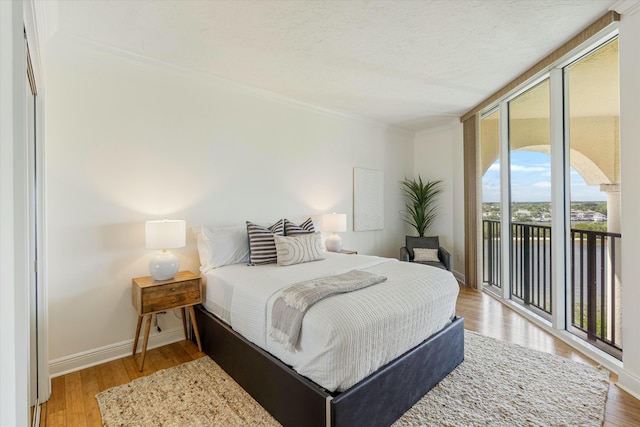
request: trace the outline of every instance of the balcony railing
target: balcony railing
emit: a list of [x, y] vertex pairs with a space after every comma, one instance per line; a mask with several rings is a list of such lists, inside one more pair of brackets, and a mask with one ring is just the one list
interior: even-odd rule
[[[621, 360], [622, 351], [619, 267], [619, 251], [621, 235], [616, 233], [572, 229], [569, 244], [571, 281], [567, 290], [572, 309], [570, 315], [572, 332]], [[512, 222], [510, 246], [510, 298], [549, 320], [552, 314], [552, 277], [551, 226]], [[495, 220], [483, 220], [483, 277], [486, 284], [501, 288], [501, 237], [500, 222]]]
[[512, 223], [511, 256], [511, 297], [515, 297], [530, 308], [549, 319], [551, 315], [552, 296], [551, 291], [552, 280], [551, 255], [551, 227], [547, 226], [518, 223]]
[[483, 271], [483, 281], [498, 288], [501, 288], [501, 254], [500, 245], [501, 243], [500, 222], [493, 220], [483, 220], [483, 235], [484, 239], [483, 250], [483, 262], [484, 266]]
[[617, 233], [599, 232], [571, 229], [571, 286], [570, 295], [572, 299], [572, 325], [580, 331], [583, 338], [595, 343], [606, 351], [620, 359], [622, 354], [621, 317], [621, 310], [619, 268], [620, 261], [617, 256], [620, 251], [621, 234]]

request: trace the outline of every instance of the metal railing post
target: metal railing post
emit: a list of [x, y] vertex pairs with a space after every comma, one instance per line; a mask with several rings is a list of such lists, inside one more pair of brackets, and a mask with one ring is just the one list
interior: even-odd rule
[[596, 338], [596, 323], [597, 295], [596, 256], [596, 233], [588, 233], [587, 236], [587, 335], [589, 340], [594, 341]]
[[531, 304], [531, 282], [530, 278], [531, 272], [530, 245], [530, 226], [522, 226], [523, 264], [522, 266], [523, 270], [523, 299], [525, 304]]

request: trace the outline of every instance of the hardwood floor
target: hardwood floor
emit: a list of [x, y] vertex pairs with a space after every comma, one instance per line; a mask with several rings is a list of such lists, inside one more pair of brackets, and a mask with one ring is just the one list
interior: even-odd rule
[[[50, 400], [43, 405], [40, 425], [53, 427], [62, 426], [101, 426], [101, 420], [95, 394], [109, 388], [175, 365], [201, 357], [205, 354], [198, 351], [196, 345], [189, 341], [183, 341], [148, 351], [143, 372], [138, 372], [137, 363], [139, 354], [134, 358], [130, 356], [52, 379], [52, 394]], [[596, 365], [591, 360], [554, 337], [491, 297], [461, 285], [457, 306], [457, 314], [465, 318], [465, 328], [485, 335], [564, 357], [591, 365]], [[618, 427], [640, 426], [640, 402], [616, 386], [613, 376], [609, 391], [605, 412], [604, 426]]]
[[164, 369], [205, 356], [205, 353], [199, 352], [196, 344], [190, 341], [185, 340], [180, 342], [147, 351], [143, 372], [138, 371], [139, 352], [135, 357], [130, 356], [85, 369], [52, 379], [52, 394], [48, 402], [43, 404], [41, 413], [40, 426], [60, 427], [65, 426], [81, 427], [102, 426], [101, 417], [95, 394], [115, 386], [127, 383], [137, 378], [151, 374], [159, 370]]

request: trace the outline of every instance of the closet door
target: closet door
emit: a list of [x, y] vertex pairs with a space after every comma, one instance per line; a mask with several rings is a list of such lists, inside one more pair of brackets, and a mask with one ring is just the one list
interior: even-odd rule
[[26, 80], [25, 91], [25, 120], [26, 186], [26, 205], [28, 220], [26, 228], [27, 236], [28, 268], [29, 272], [27, 276], [29, 315], [29, 401], [32, 408], [32, 417], [37, 419], [39, 415], [39, 405], [48, 399], [50, 394], [50, 386], [48, 364], [46, 312], [46, 290], [44, 285], [43, 228], [44, 199], [43, 194], [43, 162], [42, 119], [43, 103], [37, 87], [29, 44], [25, 33]]
[[29, 342], [30, 352], [29, 375], [29, 399], [31, 408], [35, 406], [38, 398], [38, 343], [37, 312], [38, 308], [37, 293], [36, 252], [37, 248], [35, 239], [37, 231], [35, 225], [35, 166], [32, 160], [34, 156], [36, 139], [35, 128], [36, 119], [35, 114], [35, 100], [36, 96], [33, 90], [29, 78], [26, 78], [26, 112], [25, 116], [26, 126], [25, 135], [26, 151], [28, 155], [27, 197], [29, 208], [28, 234], [29, 238], [29, 263], [32, 267], [29, 274]]

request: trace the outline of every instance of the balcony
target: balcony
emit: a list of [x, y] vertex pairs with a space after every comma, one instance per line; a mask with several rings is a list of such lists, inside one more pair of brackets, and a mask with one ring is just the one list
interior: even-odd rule
[[[622, 358], [620, 286], [619, 279], [619, 253], [621, 234], [571, 229], [567, 250], [570, 254], [570, 282], [566, 292], [572, 308], [570, 315], [571, 332], [617, 358]], [[524, 306], [547, 320], [552, 318], [552, 274], [551, 227], [546, 225], [512, 222], [510, 246], [510, 296], [512, 300]], [[491, 288], [500, 288], [502, 283], [500, 267], [502, 263], [500, 222], [496, 220], [483, 220], [483, 281]]]

